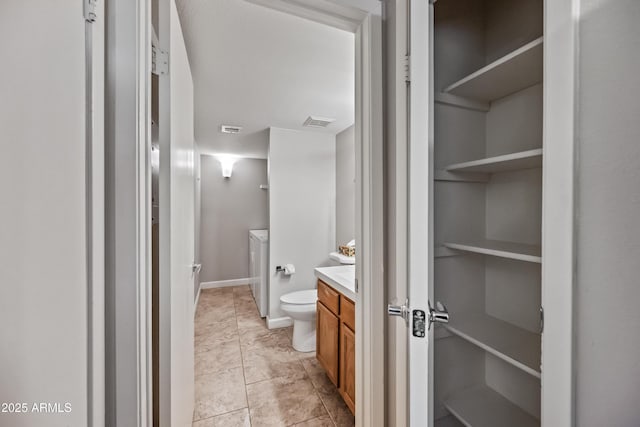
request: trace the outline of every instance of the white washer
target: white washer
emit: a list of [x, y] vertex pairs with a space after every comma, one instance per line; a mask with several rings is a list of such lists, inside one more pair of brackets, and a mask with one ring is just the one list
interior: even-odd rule
[[265, 317], [267, 313], [268, 295], [267, 297], [268, 277], [268, 230], [249, 230], [249, 241], [250, 253], [249, 262], [250, 286], [257, 306], [260, 313], [261, 317]]

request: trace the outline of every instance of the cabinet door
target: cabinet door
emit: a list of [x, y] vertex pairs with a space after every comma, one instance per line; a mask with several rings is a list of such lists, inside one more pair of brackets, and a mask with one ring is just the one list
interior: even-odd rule
[[340, 329], [340, 392], [344, 400], [351, 412], [355, 414], [355, 347], [356, 349], [355, 333], [343, 322]]
[[338, 382], [339, 358], [339, 331], [340, 325], [339, 318], [321, 303], [317, 302], [317, 324], [316, 355], [317, 359], [325, 370], [330, 380], [337, 386]]

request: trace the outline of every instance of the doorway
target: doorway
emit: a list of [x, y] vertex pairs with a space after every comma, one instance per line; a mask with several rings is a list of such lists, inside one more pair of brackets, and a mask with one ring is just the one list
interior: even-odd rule
[[[344, 26], [340, 31], [352, 38], [351, 45], [352, 52], [349, 56], [354, 59], [352, 74], [356, 76], [351, 93], [351, 102], [354, 106], [354, 116], [349, 124], [353, 125], [351, 132], [355, 162], [351, 165], [350, 172], [352, 177], [350, 181], [354, 188], [353, 192], [355, 197], [354, 206], [355, 215], [352, 219], [354, 224], [352, 233], [354, 240], [363, 242], [358, 249], [356, 257], [358, 259], [356, 267], [353, 267], [354, 283], [365, 283], [370, 282], [372, 286], [367, 286], [367, 291], [361, 290], [355, 293], [352, 297], [355, 306], [354, 315], [362, 326], [362, 333], [356, 337], [356, 347], [377, 345], [379, 350], [375, 352], [365, 351], [356, 351], [357, 359], [353, 363], [356, 367], [351, 392], [352, 400], [362, 401], [361, 405], [356, 405], [355, 412], [367, 413], [373, 408], [383, 411], [382, 405], [371, 405], [371, 396], [378, 394], [379, 403], [381, 400], [380, 396], [383, 392], [383, 388], [374, 389], [370, 384], [375, 383], [381, 384], [382, 370], [377, 368], [371, 363], [369, 355], [373, 354], [382, 355], [382, 341], [373, 342], [367, 335], [372, 333], [374, 329], [371, 320], [373, 310], [367, 309], [375, 297], [381, 299], [382, 289], [381, 274], [374, 274], [371, 270], [373, 265], [382, 266], [381, 258], [382, 254], [381, 243], [375, 240], [372, 236], [381, 235], [381, 232], [375, 233], [374, 228], [382, 226], [381, 216], [382, 196], [382, 176], [381, 133], [378, 128], [381, 124], [381, 96], [377, 93], [371, 93], [374, 86], [378, 91], [381, 86], [380, 62], [380, 26], [379, 15], [368, 15], [360, 10], [357, 20], [353, 15], [348, 19], [341, 19], [342, 24], [336, 24], [337, 20], [332, 26], [335, 32], [336, 25]], [[225, 283], [232, 286], [219, 287], [215, 286], [205, 286], [213, 289], [204, 289], [193, 298], [191, 308], [195, 310], [194, 298], [198, 306], [193, 324], [198, 328], [198, 321], [209, 316], [217, 317], [216, 313], [200, 315], [200, 307], [211, 306], [230, 306], [233, 310], [237, 330], [239, 325], [244, 321], [236, 313], [255, 315], [257, 307], [251, 299], [255, 298], [247, 288], [248, 283], [245, 279], [242, 283]], [[159, 425], [163, 425], [162, 419], [170, 415], [172, 420], [173, 415], [178, 408], [174, 407], [176, 397], [172, 389], [174, 384], [166, 384], [172, 382], [174, 378], [168, 378], [160, 372], [158, 390], [156, 394], [161, 401], [155, 405], [161, 409], [159, 416], [161, 421]], [[212, 161], [219, 166], [223, 166], [219, 154], [238, 154], [228, 150], [223, 153], [208, 153], [217, 155], [215, 157], [207, 156], [202, 156], [195, 150], [196, 154], [193, 160], [195, 185], [192, 181], [192, 187], [203, 186], [201, 203], [204, 211], [206, 189], [204, 179], [206, 173], [204, 163]], [[289, 340], [293, 332], [290, 327], [287, 330], [287, 321], [292, 322], [284, 316], [275, 316], [275, 309], [273, 316], [270, 312], [266, 321], [261, 319], [261, 327], [267, 331], [282, 330], [272, 338], [280, 339], [285, 338]], [[160, 255], [159, 260], [160, 270], [159, 274], [162, 278], [162, 266], [168, 261], [172, 267], [179, 264], [174, 264], [172, 258], [173, 254], [164, 260], [162, 246], [164, 222], [162, 212], [163, 202], [170, 203], [170, 209], [174, 209], [173, 201], [175, 198], [173, 193], [164, 193], [160, 191], [159, 198], [160, 216], [159, 236], [160, 246]], [[250, 2], [234, 2], [244, 8], [249, 7], [261, 9], [264, 14], [278, 15], [282, 19], [295, 19], [307, 23], [309, 16], [291, 11], [274, 10], [257, 5], [250, 4]], [[167, 153], [171, 155], [174, 142], [174, 134], [164, 135], [169, 144], [163, 147], [160, 142], [160, 173], [159, 184], [162, 188], [162, 178], [163, 162]], [[246, 156], [241, 158], [236, 157], [233, 162], [231, 177], [224, 178], [229, 182], [234, 182], [238, 180], [242, 163], [249, 160], [258, 160]], [[328, 417], [328, 421], [334, 423], [341, 418], [337, 415], [331, 416], [327, 407], [331, 405], [318, 398], [325, 412], [319, 411], [315, 417], [323, 421], [323, 417]], [[206, 368], [207, 363], [198, 360], [198, 350], [207, 350], [207, 342], [198, 349], [199, 340], [197, 331], [195, 336], [196, 346], [195, 350], [196, 356], [195, 366], [196, 370], [195, 375], [198, 376], [198, 367], [204, 367], [205, 372], [212, 367]], [[191, 72], [196, 82], [196, 116], [198, 112], [198, 98], [200, 92], [197, 86], [198, 74], [197, 67], [198, 59], [189, 58]], [[176, 77], [173, 67], [176, 59], [175, 45], [170, 45], [171, 47], [168, 51], [169, 59], [169, 70], [168, 74], [169, 80]], [[168, 348], [163, 348], [163, 336], [161, 332], [158, 340], [160, 345], [158, 350], [159, 360], [158, 364], [162, 370], [173, 369], [172, 366], [163, 365], [162, 358]], [[182, 28], [178, 30], [184, 38], [188, 53], [190, 54], [190, 44], [193, 40], [185, 22], [181, 22]], [[177, 2], [176, 9], [181, 18], [195, 12], [189, 9], [189, 4]], [[302, 373], [310, 382], [312, 389], [317, 392], [322, 386], [309, 380], [314, 373], [310, 371], [313, 366], [308, 369], [304, 369], [304, 363], [300, 362], [303, 368]], [[238, 278], [234, 278], [218, 280], [211, 280], [206, 278], [207, 270], [207, 263], [203, 262], [202, 278], [195, 283], [202, 282], [207, 283], [211, 281], [217, 282], [239, 280]], [[162, 310], [167, 307], [163, 302], [163, 286], [160, 282], [159, 307], [160, 311], [159, 322], [162, 326], [163, 319]], [[166, 46], [167, 34], [163, 32], [162, 25], [158, 25], [159, 47], [161, 49]], [[195, 411], [197, 416], [199, 406], [198, 401], [198, 394], [200, 387], [196, 379], [194, 402]], [[162, 104], [162, 81], [168, 78], [159, 71], [160, 90], [159, 103]], [[265, 182], [261, 190], [258, 186], [255, 190], [267, 195], [270, 182]], [[244, 378], [247, 374], [244, 369], [245, 359], [240, 351], [241, 371]], [[200, 262], [195, 254], [189, 268], [195, 268]], [[301, 277], [303, 272], [310, 273], [314, 268], [297, 270], [296, 277]], [[174, 110], [170, 110], [172, 116], [165, 117], [165, 122], [169, 122], [173, 127]], [[304, 281], [305, 286], [315, 287], [316, 278], [312, 275], [311, 283]], [[314, 122], [316, 118], [314, 112], [309, 112], [308, 117], [307, 121]], [[222, 308], [221, 314], [226, 312], [225, 319], [230, 320], [230, 310]], [[312, 24], [318, 26], [326, 26], [327, 22], [321, 22], [310, 20]], [[205, 220], [204, 215], [202, 219], [203, 231], [199, 237], [204, 241], [205, 234], [204, 225]], [[163, 52], [155, 52], [154, 60], [162, 59]], [[296, 419], [295, 422], [305, 422], [313, 418], [309, 418], [305, 415], [302, 419]], [[170, 308], [171, 318], [168, 324], [173, 328], [173, 308]], [[194, 139], [198, 140], [199, 149], [203, 149], [197, 131]], [[364, 417], [356, 417], [360, 419], [357, 424], [363, 424], [367, 422]], [[161, 104], [159, 121], [161, 128], [163, 121]], [[235, 409], [217, 415], [231, 415]], [[335, 238], [331, 245], [331, 249], [337, 249]], [[170, 412], [163, 415], [162, 411], [166, 411], [167, 405], [171, 408]], [[295, 126], [284, 123], [280, 126], [291, 128]], [[188, 407], [188, 401], [184, 400], [179, 404]], [[209, 326], [205, 324], [199, 329], [207, 329], [211, 332]], [[162, 127], [159, 132], [161, 143], [163, 139]], [[170, 167], [174, 164], [167, 160], [164, 164]], [[173, 307], [175, 303], [170, 295], [170, 306]], [[171, 101], [172, 107], [175, 97], [174, 92], [170, 92], [173, 97]], [[195, 251], [197, 255], [198, 250], [203, 248], [204, 242]], [[169, 365], [175, 364], [173, 355]], [[375, 185], [374, 178], [380, 181], [379, 185]], [[377, 206], [381, 208], [377, 211], [370, 209]], [[215, 375], [215, 381], [220, 380], [220, 375]], [[223, 365], [227, 367], [235, 362], [230, 362]], [[225, 123], [215, 123], [216, 128]], [[176, 289], [175, 283], [171, 283], [171, 288]], [[170, 35], [170, 42], [174, 42], [174, 37]], [[168, 345], [165, 337], [165, 345], [173, 346], [174, 342]], [[335, 200], [333, 205], [325, 208], [335, 208]], [[210, 387], [212, 383], [208, 383], [203, 388]], [[244, 390], [245, 399], [249, 389]], [[231, 105], [226, 103], [226, 108], [231, 109]], [[297, 287], [290, 287], [289, 290], [297, 290]], [[322, 263], [317, 263], [313, 266], [322, 266]], [[340, 392], [334, 394], [340, 399]], [[195, 224], [196, 231], [201, 225]], [[281, 295], [276, 297], [276, 305]], [[243, 339], [238, 335], [238, 343]], [[187, 264], [186, 257], [184, 261], [181, 265]], [[328, 255], [323, 248], [324, 257]], [[347, 244], [347, 240], [338, 243]], [[246, 387], [246, 378], [242, 382]], [[283, 264], [287, 264], [286, 260], [282, 260]], [[156, 17], [156, 11], [151, 14]], [[170, 29], [175, 32], [175, 26]], [[339, 389], [334, 387], [334, 393]], [[310, 415], [316, 415], [312, 410]], [[274, 306], [273, 300], [269, 305]], [[250, 18], [244, 14], [243, 18]], [[347, 130], [340, 127], [340, 131]], [[165, 292], [169, 288], [165, 285]], [[197, 167], [201, 160], [202, 165]], [[334, 181], [333, 188], [337, 187]], [[172, 215], [175, 211], [169, 210]], [[169, 226], [173, 229], [174, 223]], [[241, 280], [249, 277], [240, 277]], [[376, 375], [369, 374], [374, 371]], [[221, 173], [218, 178], [223, 178]], [[224, 327], [219, 329], [224, 332]], [[238, 123], [226, 123], [232, 125]], [[356, 221], [356, 217], [362, 220]], [[273, 270], [269, 274], [275, 274]], [[249, 410], [247, 401], [247, 413]], [[353, 415], [351, 415], [352, 422], [353, 424]], [[170, 233], [171, 238], [175, 236]], [[166, 302], [168, 297], [164, 296]], [[383, 303], [378, 300], [379, 305]], [[254, 310], [253, 314], [249, 308]], [[358, 392], [356, 399], [356, 388]], [[251, 307], [252, 303], [256, 308]], [[194, 350], [193, 345], [190, 351]], [[198, 121], [196, 119], [196, 129]], [[171, 221], [175, 217], [171, 216]], [[222, 359], [226, 359], [223, 354]], [[162, 19], [162, 13], [159, 14]], [[367, 292], [371, 289], [371, 293]], [[342, 421], [338, 421], [342, 425]]]
[[[225, 1], [209, 5], [183, 5], [181, 17], [194, 77], [196, 114], [195, 130], [201, 156], [201, 261], [203, 265], [195, 318], [195, 424], [239, 420], [257, 424], [291, 425], [303, 422], [354, 426], [354, 415], [344, 401], [336, 374], [332, 383], [315, 354], [315, 328], [302, 344], [297, 346], [291, 317], [280, 300], [289, 294], [315, 290], [318, 280], [313, 269], [330, 267], [329, 254], [355, 238], [355, 179], [356, 175], [355, 118], [355, 35], [351, 32], [249, 2]], [[265, 281], [259, 271], [250, 272], [251, 258], [256, 269], [263, 264]], [[339, 322], [329, 332], [338, 343]], [[203, 38], [209, 40], [204, 51], [197, 42]], [[316, 309], [314, 298], [309, 304], [312, 315]], [[351, 276], [355, 280], [355, 266], [350, 266]], [[332, 358], [338, 361], [338, 344]], [[339, 238], [336, 229], [345, 230]], [[338, 159], [342, 175], [338, 178]]]

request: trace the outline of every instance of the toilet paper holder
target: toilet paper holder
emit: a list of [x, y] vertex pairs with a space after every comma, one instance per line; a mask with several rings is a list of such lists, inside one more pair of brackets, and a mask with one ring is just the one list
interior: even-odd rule
[[282, 272], [285, 275], [291, 275], [295, 273], [295, 266], [292, 264], [286, 264], [283, 266], [280, 265], [276, 266], [276, 273]]

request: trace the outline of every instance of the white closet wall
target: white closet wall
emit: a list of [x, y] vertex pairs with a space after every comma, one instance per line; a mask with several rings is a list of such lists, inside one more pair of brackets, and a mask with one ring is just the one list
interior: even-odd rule
[[639, 394], [640, 390], [640, 288], [638, 278], [640, 274], [640, 196], [640, 123], [639, 119], [640, 105], [638, 71], [640, 67], [640, 3], [636, 0], [580, 0], [580, 44], [578, 78], [580, 82], [577, 116], [577, 149], [580, 157], [576, 182], [577, 210], [577, 260], [575, 298], [575, 319], [576, 425], [583, 427], [607, 427], [640, 426]]

